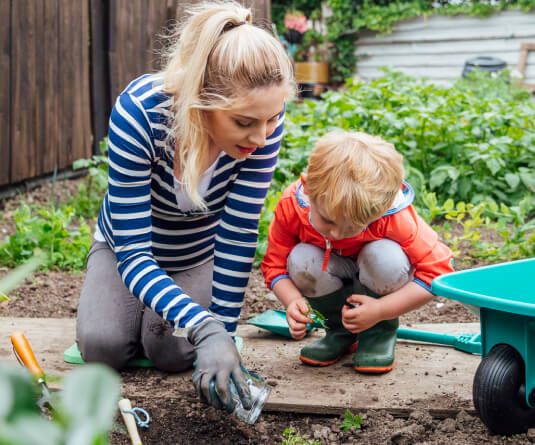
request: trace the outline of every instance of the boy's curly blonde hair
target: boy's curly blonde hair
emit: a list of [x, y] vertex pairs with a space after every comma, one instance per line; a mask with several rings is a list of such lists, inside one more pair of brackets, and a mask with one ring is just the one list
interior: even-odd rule
[[317, 206], [333, 221], [350, 225], [358, 232], [384, 214], [391, 206], [397, 193], [401, 188], [404, 175], [403, 158], [393, 145], [378, 137], [360, 132], [333, 131], [326, 134], [318, 140], [311, 154], [306, 176], [306, 191], [313, 205]]

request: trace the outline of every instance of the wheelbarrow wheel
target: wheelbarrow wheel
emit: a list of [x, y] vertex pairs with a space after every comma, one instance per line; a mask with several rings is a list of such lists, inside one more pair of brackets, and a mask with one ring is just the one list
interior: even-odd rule
[[525, 371], [523, 359], [515, 349], [508, 345], [500, 344], [493, 348], [490, 352], [481, 362], [475, 374], [473, 386], [473, 399], [475, 408], [480, 418], [492, 432], [501, 435], [508, 435], [525, 432], [530, 428], [535, 426], [535, 409], [528, 406], [525, 397]]

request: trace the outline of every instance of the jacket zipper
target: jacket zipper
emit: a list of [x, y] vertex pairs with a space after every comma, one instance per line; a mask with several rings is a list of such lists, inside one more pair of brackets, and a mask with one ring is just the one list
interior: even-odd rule
[[331, 241], [324, 237], [324, 238], [326, 245], [326, 250], [324, 258], [322, 267], [322, 271], [326, 271], [332, 248]]

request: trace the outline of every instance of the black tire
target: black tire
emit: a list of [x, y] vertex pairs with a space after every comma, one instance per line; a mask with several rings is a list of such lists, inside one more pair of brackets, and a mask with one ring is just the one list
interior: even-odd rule
[[501, 435], [508, 435], [526, 432], [530, 428], [535, 427], [535, 409], [528, 406], [525, 397], [525, 369], [523, 359], [515, 349], [508, 345], [501, 344], [494, 347], [486, 357], [481, 362], [474, 377], [473, 390], [473, 399], [475, 408], [481, 419], [492, 432]]

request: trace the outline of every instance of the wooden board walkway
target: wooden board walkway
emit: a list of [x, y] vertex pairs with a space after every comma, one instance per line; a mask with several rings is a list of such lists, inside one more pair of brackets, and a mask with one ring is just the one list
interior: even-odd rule
[[[416, 408], [428, 409], [435, 417], [449, 417], [462, 409], [473, 411], [471, 389], [474, 374], [480, 361], [480, 356], [468, 354], [449, 347], [398, 340], [395, 370], [385, 375], [364, 375], [356, 373], [351, 366], [351, 355], [331, 367], [318, 368], [305, 366], [297, 359], [301, 346], [323, 335], [314, 331], [304, 340], [299, 342], [278, 336], [250, 325], [241, 325], [237, 332], [244, 340], [242, 355], [245, 366], [259, 373], [273, 388], [264, 411], [282, 411], [308, 413], [335, 414], [349, 409], [353, 412], [360, 412], [367, 409], [387, 410], [394, 415], [404, 416]], [[10, 341], [10, 334], [16, 330], [22, 331], [27, 337], [44, 372], [51, 375], [63, 375], [75, 367], [63, 361], [63, 351], [74, 342], [75, 319], [0, 318], [0, 361], [16, 364]], [[157, 379], [166, 380], [166, 384], [161, 384], [161, 395], [153, 384], [147, 390], [142, 383], [131, 396], [168, 398], [170, 385], [191, 385], [191, 371], [182, 374], [172, 375], [158, 373]], [[454, 334], [479, 332], [479, 323], [464, 324], [432, 324], [411, 326], [411, 329], [419, 329], [433, 332]]]

